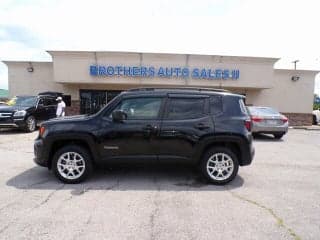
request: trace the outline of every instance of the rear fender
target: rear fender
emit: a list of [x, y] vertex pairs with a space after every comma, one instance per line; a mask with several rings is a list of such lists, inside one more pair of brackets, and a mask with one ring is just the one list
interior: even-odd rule
[[227, 147], [231, 149], [237, 156], [239, 161], [239, 164], [242, 165], [242, 161], [244, 157], [245, 152], [250, 150], [249, 149], [250, 144], [249, 142], [246, 138], [240, 135], [219, 135], [217, 136], [208, 136], [202, 139], [199, 143], [194, 154], [193, 158], [196, 163], [197, 163], [202, 160], [201, 159], [203, 155], [206, 151], [212, 147], [219, 146]]

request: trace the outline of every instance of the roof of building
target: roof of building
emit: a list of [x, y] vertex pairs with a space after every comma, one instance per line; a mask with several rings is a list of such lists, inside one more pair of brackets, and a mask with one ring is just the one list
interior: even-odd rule
[[266, 62], [270, 62], [274, 63], [280, 59], [281, 58], [275, 57], [265, 57], [243, 56], [221, 55], [210, 54], [210, 53], [205, 54], [201, 53], [177, 53], [155, 52], [149, 52], [127, 51], [87, 51], [61, 50], [49, 50], [45, 51], [48, 52], [51, 56], [60, 55], [77, 55], [104, 54], [133, 54], [154, 55], [152, 54], [159, 55], [170, 55], [168, 56], [177, 55], [198, 56], [208, 57], [218, 58], [216, 59], [222, 60], [247, 61]]

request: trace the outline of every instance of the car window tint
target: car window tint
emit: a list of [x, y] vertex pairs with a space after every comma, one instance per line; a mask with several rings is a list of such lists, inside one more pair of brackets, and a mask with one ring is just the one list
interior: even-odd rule
[[49, 98], [48, 101], [49, 105], [57, 105], [57, 103], [56, 99], [52, 98]]
[[203, 116], [205, 112], [204, 109], [205, 103], [205, 99], [203, 98], [170, 98], [169, 104], [167, 112], [167, 118], [170, 119], [190, 119], [199, 118]]
[[44, 106], [51, 106], [56, 104], [56, 101], [52, 98], [44, 98]]
[[214, 115], [216, 115], [222, 113], [223, 111], [222, 97], [220, 96], [211, 96], [210, 99], [210, 113]]
[[40, 104], [44, 105], [44, 99], [40, 98], [38, 102], [38, 104]]
[[127, 119], [129, 120], [136, 119], [154, 119], [158, 118], [159, 113], [161, 104], [162, 98], [132, 98], [128, 99], [124, 99], [114, 110], [120, 110], [124, 111], [127, 115]]
[[263, 107], [265, 108], [257, 107], [249, 107], [249, 110], [252, 115], [277, 115], [280, 113], [274, 109], [270, 108]]

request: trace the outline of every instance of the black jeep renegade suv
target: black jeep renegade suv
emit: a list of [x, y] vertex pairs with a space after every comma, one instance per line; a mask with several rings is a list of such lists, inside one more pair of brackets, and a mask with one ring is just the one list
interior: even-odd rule
[[114, 99], [103, 109], [94, 115], [88, 116], [77, 116], [44, 122], [39, 129], [39, 135], [34, 144], [35, 162], [52, 170], [59, 179], [67, 183], [79, 183], [89, 176], [95, 166], [126, 161], [131, 162], [139, 160], [162, 162], [178, 162], [191, 163], [199, 167], [203, 175], [210, 182], [216, 184], [224, 184], [234, 179], [237, 174], [239, 166], [249, 165], [253, 159], [254, 151], [252, 144], [251, 123], [242, 96], [219, 90], [209, 89], [166, 89], [142, 88], [124, 92]]

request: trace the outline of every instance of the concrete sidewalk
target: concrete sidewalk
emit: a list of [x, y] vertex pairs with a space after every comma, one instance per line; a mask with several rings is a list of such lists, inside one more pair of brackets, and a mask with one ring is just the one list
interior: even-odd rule
[[313, 125], [309, 126], [292, 126], [288, 127], [291, 129], [297, 129], [312, 130], [320, 130], [320, 125]]

